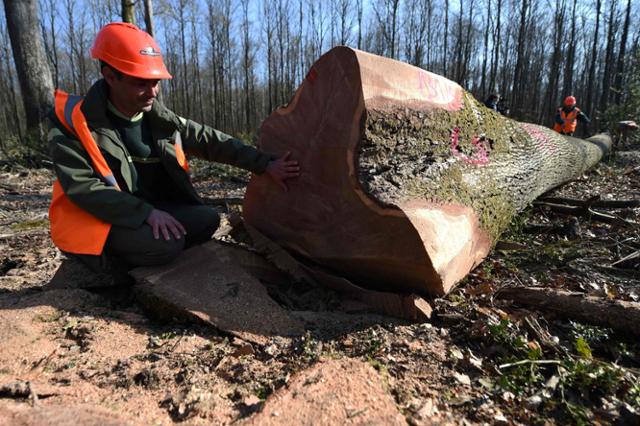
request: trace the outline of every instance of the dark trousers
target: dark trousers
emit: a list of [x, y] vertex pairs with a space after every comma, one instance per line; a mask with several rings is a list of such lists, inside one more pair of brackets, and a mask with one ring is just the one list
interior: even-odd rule
[[219, 226], [220, 219], [218, 214], [213, 208], [202, 205], [159, 205], [155, 208], [166, 211], [182, 224], [188, 233], [177, 240], [170, 232], [170, 240], [165, 240], [161, 232], [158, 240], [154, 238], [151, 226], [146, 223], [134, 229], [117, 226], [112, 226], [106, 242], [103, 254], [99, 256], [85, 255], [76, 255], [80, 260], [96, 272], [108, 270], [115, 259], [117, 263], [123, 263], [126, 270], [139, 266], [152, 266], [168, 263], [178, 256], [183, 249], [208, 241]]

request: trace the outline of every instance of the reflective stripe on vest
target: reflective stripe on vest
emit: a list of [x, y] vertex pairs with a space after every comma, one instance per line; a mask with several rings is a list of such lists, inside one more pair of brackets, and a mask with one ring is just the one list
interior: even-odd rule
[[[64, 192], [58, 180], [55, 180], [53, 187], [52, 201], [49, 212], [52, 239], [55, 245], [63, 251], [71, 253], [97, 255], [102, 253], [111, 225], [101, 220], [74, 204]], [[118, 186], [113, 174], [91, 134], [81, 109], [83, 98], [79, 96], [71, 96], [60, 90], [55, 91], [55, 114], [61, 124], [73, 135], [79, 140], [89, 156], [95, 172], [104, 183], [119, 191]]]
[[179, 164], [185, 172], [189, 173], [189, 166], [185, 155], [183, 150], [181, 136], [177, 130], [174, 135], [174, 143], [176, 158]]

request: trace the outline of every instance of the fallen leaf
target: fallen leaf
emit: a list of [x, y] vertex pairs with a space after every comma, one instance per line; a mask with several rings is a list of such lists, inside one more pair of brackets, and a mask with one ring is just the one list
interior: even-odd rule
[[482, 359], [475, 356], [471, 351], [471, 350], [467, 349], [467, 354], [466, 359], [468, 363], [479, 370], [482, 370]]
[[607, 284], [604, 285], [604, 290], [606, 295], [608, 299], [614, 299], [618, 298], [619, 295], [615, 287], [611, 285]]
[[247, 406], [252, 406], [258, 404], [259, 404], [263, 401], [260, 398], [255, 395], [251, 395], [243, 399], [243, 404]]
[[502, 398], [505, 402], [509, 402], [513, 400], [515, 397], [516, 396], [512, 393], [507, 391], [502, 394]]
[[454, 371], [454, 376], [456, 380], [460, 383], [464, 385], [471, 385], [471, 381], [468, 375], [455, 372]]
[[420, 419], [423, 420], [429, 419], [432, 416], [437, 412], [437, 408], [435, 406], [433, 402], [433, 399], [429, 398], [424, 402], [424, 403], [420, 409], [417, 414]]
[[464, 356], [462, 352], [461, 352], [459, 348], [453, 347], [449, 349], [449, 354], [454, 358], [460, 360], [464, 359]]
[[541, 350], [541, 346], [540, 345], [537, 341], [533, 340], [527, 342], [527, 346], [532, 350]]

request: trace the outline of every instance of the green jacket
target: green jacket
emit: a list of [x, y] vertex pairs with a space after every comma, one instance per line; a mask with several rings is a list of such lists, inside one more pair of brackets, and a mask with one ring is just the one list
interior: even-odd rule
[[[120, 191], [102, 182], [94, 172], [90, 158], [78, 140], [70, 136], [55, 118], [48, 136], [49, 146], [58, 179], [65, 193], [75, 204], [100, 219], [117, 226], [136, 228], [143, 224], [154, 206], [133, 195], [136, 172], [131, 158], [123, 142], [107, 117], [108, 86], [104, 80], [99, 80], [88, 91], [81, 108], [93, 137], [113, 172], [120, 175], [127, 186]], [[180, 133], [184, 151], [186, 155], [236, 166], [258, 174], [263, 173], [272, 157], [227, 135], [212, 128], [180, 117], [155, 100], [151, 111], [145, 114], [151, 127], [153, 140], [158, 146], [162, 163], [186, 204], [203, 204], [191, 183], [188, 173], [183, 170], [177, 162], [173, 138], [176, 131]]]

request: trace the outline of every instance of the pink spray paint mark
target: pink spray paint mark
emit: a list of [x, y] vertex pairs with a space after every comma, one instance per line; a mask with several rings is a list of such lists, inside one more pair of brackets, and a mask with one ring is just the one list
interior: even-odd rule
[[536, 142], [537, 147], [540, 149], [548, 148], [550, 152], [555, 152], [557, 148], [551, 137], [549, 135], [545, 128], [544, 131], [538, 127], [531, 125], [527, 123], [523, 123], [522, 126], [524, 129]]
[[458, 110], [461, 108], [460, 89], [456, 84], [440, 76], [429, 73], [423, 70], [419, 70], [418, 75], [418, 91], [422, 93], [426, 101], [437, 105], [442, 108], [453, 111]]
[[474, 145], [476, 152], [474, 157], [468, 156], [458, 150], [459, 136], [459, 129], [457, 126], [453, 131], [451, 137], [451, 144], [450, 146], [452, 155], [459, 160], [468, 164], [479, 165], [485, 165], [489, 163], [488, 153], [484, 144], [479, 137], [474, 137], [471, 142]]

